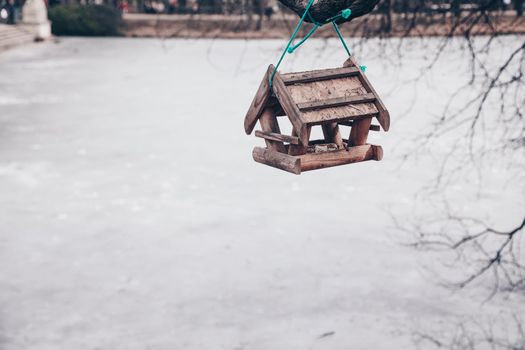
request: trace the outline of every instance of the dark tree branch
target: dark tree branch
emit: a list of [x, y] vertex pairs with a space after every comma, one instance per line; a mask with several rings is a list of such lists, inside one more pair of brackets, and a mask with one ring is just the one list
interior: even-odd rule
[[[525, 217], [519, 225], [507, 231], [497, 230], [475, 219], [449, 216], [441, 221], [432, 221], [415, 227], [413, 231], [416, 235], [416, 239], [410, 245], [419, 249], [436, 250], [445, 250], [456, 253], [461, 259], [461, 264], [467, 264], [473, 271], [458, 282], [450, 282], [451, 286], [463, 288], [492, 270], [496, 279], [495, 290], [503, 289], [508, 290], [517, 290], [525, 288], [525, 267], [519, 260], [518, 248], [513, 244], [519, 234], [525, 232]], [[471, 232], [474, 225], [483, 227], [477, 232]], [[453, 231], [449, 230], [450, 223], [454, 223], [458, 227]], [[501, 275], [506, 284], [500, 288], [499, 281]], [[433, 226], [438, 226], [434, 229], [426, 229]], [[454, 240], [455, 235], [461, 237]]]

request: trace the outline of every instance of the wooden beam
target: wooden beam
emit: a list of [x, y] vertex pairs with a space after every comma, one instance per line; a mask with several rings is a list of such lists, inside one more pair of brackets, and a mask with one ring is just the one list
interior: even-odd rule
[[296, 131], [298, 137], [303, 145], [308, 145], [307, 125], [303, 123], [301, 117], [301, 113], [296, 104], [293, 100], [282, 79], [280, 74], [276, 73], [274, 77], [273, 84], [273, 92], [277, 97], [283, 109], [290, 120], [292, 124]]
[[[352, 127], [354, 123], [353, 121], [349, 120], [347, 121], [342, 121], [338, 123], [340, 125]], [[370, 125], [370, 126], [369, 130], [374, 131], [380, 131], [380, 126], [378, 125]]]
[[299, 145], [300, 143], [299, 139], [298, 137], [290, 136], [272, 132], [267, 132], [256, 130], [255, 132], [255, 136], [269, 140], [285, 142], [287, 142], [294, 145]]
[[374, 102], [379, 112], [379, 114], [377, 118], [382, 128], [386, 131], [388, 131], [390, 126], [390, 116], [388, 111], [370, 82], [369, 81], [366, 76], [359, 67], [357, 62], [353, 56], [350, 56], [343, 65], [343, 67], [353, 68], [358, 69], [358, 77], [366, 91], [375, 95], [376, 99]]
[[[280, 130], [275, 113], [274, 108], [270, 107], [266, 107], [263, 112], [259, 119], [260, 124], [263, 131], [266, 132], [280, 134]], [[272, 140], [266, 139], [265, 141], [267, 148], [276, 151], [283, 153], [286, 153], [286, 149], [283, 142], [279, 140]]]
[[372, 145], [372, 146], [374, 153], [374, 160], [379, 161], [381, 161], [383, 158], [383, 149], [381, 146], [377, 145]]
[[255, 147], [252, 153], [254, 161], [264, 164], [283, 170], [299, 175], [301, 171], [300, 161], [298, 157], [296, 157], [274, 151], [264, 148], [259, 147]]
[[[291, 155], [301, 155], [306, 153], [308, 148], [310, 135], [311, 133], [311, 128], [312, 127], [308, 126], [305, 131], [307, 143], [302, 143], [302, 142], [298, 145], [290, 145], [288, 149], [288, 154]], [[292, 132], [292, 136], [297, 136], [297, 133], [295, 127], [293, 127]]]
[[367, 140], [370, 127], [371, 126], [372, 118], [367, 118], [354, 121], [350, 134], [349, 139], [349, 146], [356, 146], [365, 145]]
[[319, 81], [355, 76], [359, 74], [359, 69], [355, 67], [345, 67], [343, 68], [327, 69], [296, 73], [291, 73], [283, 74], [282, 77], [283, 80], [286, 85]]
[[337, 122], [332, 122], [330, 123], [322, 124], [322, 129], [325, 140], [328, 143], [335, 143], [340, 149], [344, 147], [342, 138]]
[[382, 150], [381, 146], [369, 145], [363, 145], [361, 146], [351, 147], [347, 150], [342, 150], [330, 152], [316, 153], [310, 153], [296, 157], [300, 159], [300, 167], [301, 171], [306, 171], [313, 170], [359, 162], [370, 160], [382, 160]]
[[267, 70], [256, 94], [253, 100], [245, 117], [244, 126], [246, 134], [251, 134], [258, 120], [263, 112], [265, 106], [271, 94], [269, 84], [269, 78], [273, 71], [274, 67], [273, 65], [270, 65]]
[[298, 104], [298, 108], [302, 111], [306, 111], [311, 110], [324, 108], [344, 106], [344, 105], [361, 103], [374, 102], [376, 99], [375, 95], [371, 93], [368, 93], [364, 95], [348, 96], [339, 98], [335, 98], [319, 101], [307, 102]]

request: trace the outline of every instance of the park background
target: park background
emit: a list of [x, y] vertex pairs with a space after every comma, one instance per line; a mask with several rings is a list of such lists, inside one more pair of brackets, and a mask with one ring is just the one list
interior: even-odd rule
[[[0, 27], [0, 350], [15, 349], [523, 349], [525, 345], [524, 176], [525, 124], [523, 119], [525, 52], [523, 1], [382, 1], [374, 13], [341, 26], [350, 48], [391, 113], [391, 131], [371, 134], [371, 141], [384, 148], [384, 160], [321, 170], [296, 176], [253, 162], [251, 148], [264, 142], [243, 132], [243, 118], [269, 64], [277, 61], [298, 18], [275, 3], [261, 1], [48, 3], [29, 0], [25, 3], [2, 3], [4, 23]], [[347, 56], [330, 30], [322, 30], [283, 62], [282, 72], [340, 67]]]

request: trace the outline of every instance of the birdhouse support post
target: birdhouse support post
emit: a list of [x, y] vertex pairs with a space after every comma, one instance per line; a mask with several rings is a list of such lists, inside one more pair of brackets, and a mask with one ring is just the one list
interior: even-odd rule
[[364, 119], [354, 121], [352, 125], [351, 130], [349, 137], [349, 146], [358, 146], [366, 144], [368, 136], [372, 121], [371, 117], [367, 118], [362, 118]]
[[333, 122], [331, 123], [323, 124], [322, 127], [324, 137], [327, 142], [334, 143], [340, 148], [342, 149], [344, 147], [343, 144], [343, 140], [341, 136], [337, 122]]
[[[307, 151], [308, 143], [307, 141], [304, 145], [302, 142], [298, 142], [300, 143], [296, 145], [290, 145], [288, 152], [288, 154], [293, 155], [298, 155], [305, 154]], [[309, 139], [310, 137], [311, 131], [311, 127], [307, 127], [305, 133], [306, 138]], [[292, 132], [292, 136], [297, 136], [297, 132], [295, 128], [296, 127], [293, 127]]]
[[[271, 134], [275, 134], [279, 135], [281, 134], [274, 108], [270, 106], [270, 107], [265, 108], [259, 120], [261, 127], [263, 132]], [[265, 137], [265, 142], [268, 149], [282, 153], [286, 153], [286, 149], [283, 142], [274, 138], [269, 137]]]

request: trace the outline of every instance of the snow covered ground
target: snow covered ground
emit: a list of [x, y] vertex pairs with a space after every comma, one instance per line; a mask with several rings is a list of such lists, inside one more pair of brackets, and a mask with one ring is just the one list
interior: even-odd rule
[[[267, 65], [276, 60], [282, 41], [240, 41], [71, 38], [9, 51], [0, 55], [0, 350], [94, 349], [274, 349], [403, 349], [412, 347], [412, 332], [422, 327], [435, 328], [465, 317], [486, 318], [510, 311], [523, 313], [523, 300], [483, 302], [488, 292], [479, 289], [454, 292], [438, 286], [426, 267], [432, 263], [426, 256], [400, 244], [408, 239], [392, 229], [391, 211], [401, 220], [410, 219], [419, 202], [415, 194], [434, 177], [438, 166], [432, 157], [420, 156], [402, 163], [402, 155], [410, 151], [410, 138], [421, 133], [443, 106], [451, 87], [468, 74], [457, 67], [469, 64], [466, 56], [449, 49], [443, 59], [457, 70], [452, 75], [436, 70], [433, 80], [404, 88], [398, 79], [413, 72], [421, 57], [400, 68], [370, 53], [365, 61], [369, 76], [392, 113], [392, 132], [373, 135], [373, 141], [384, 146], [385, 160], [312, 172], [297, 176], [252, 162], [250, 150], [262, 140], [243, 134], [243, 118]], [[456, 203], [473, 206], [474, 214], [484, 215], [494, 200], [509, 199], [494, 210], [501, 220], [518, 218], [524, 203], [521, 191], [500, 191], [498, 185], [484, 189], [489, 193], [473, 202], [465, 187], [456, 188]], [[314, 42], [286, 61], [285, 70], [340, 66], [345, 58], [337, 42]], [[492, 173], [492, 182], [496, 184], [507, 175], [504, 170]], [[373, 41], [361, 50], [375, 51]]]

